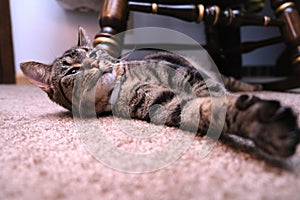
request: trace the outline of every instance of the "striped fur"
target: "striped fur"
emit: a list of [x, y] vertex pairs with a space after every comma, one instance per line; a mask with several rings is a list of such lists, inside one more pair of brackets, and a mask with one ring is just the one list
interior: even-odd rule
[[[92, 49], [83, 29], [79, 29], [79, 45], [67, 51], [60, 57], [54, 61], [52, 65], [47, 65], [35, 62], [29, 62], [21, 64], [21, 68], [30, 81], [44, 90], [53, 101], [78, 114], [86, 116], [100, 115], [105, 112], [113, 112], [115, 116], [144, 120], [154, 123], [178, 127], [205, 135], [210, 125], [221, 126], [222, 134], [231, 134], [250, 139], [260, 148], [271, 155], [282, 157], [287, 157], [293, 155], [299, 142], [299, 130], [296, 116], [290, 108], [282, 107], [279, 102], [270, 100], [263, 100], [257, 97], [248, 95], [237, 95], [227, 92], [226, 88], [233, 91], [252, 91], [261, 89], [260, 86], [254, 86], [226, 77], [222, 76], [223, 83], [210, 77], [206, 72], [197, 70], [186, 60], [176, 55], [168, 53], [159, 53], [148, 56], [141, 60], [135, 61], [129, 61], [111, 58], [104, 50]], [[225, 124], [219, 123], [221, 114], [225, 114]], [[212, 113], [213, 106], [217, 104], [217, 108], [216, 114]]]

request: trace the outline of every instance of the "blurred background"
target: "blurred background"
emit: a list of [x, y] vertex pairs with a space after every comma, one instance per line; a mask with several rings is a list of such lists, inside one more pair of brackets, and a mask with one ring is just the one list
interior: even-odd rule
[[[63, 4], [68, 0], [28, 0], [24, 1], [16, 0], [9, 0], [11, 16], [12, 35], [14, 54], [14, 67], [17, 74], [20, 73], [19, 63], [32, 60], [47, 63], [51, 63], [55, 58], [60, 56], [65, 50], [76, 44], [77, 34], [77, 30], [79, 26], [84, 27], [92, 40], [99, 31], [98, 18], [101, 5], [101, 0], [89, 0], [94, 3], [92, 10], [88, 9], [83, 9], [69, 10], [65, 8], [69, 7]], [[129, 28], [148, 27], [160, 27], [167, 28], [181, 32], [189, 36], [201, 44], [205, 44], [204, 24], [191, 23], [165, 16], [131, 12], [129, 19]], [[270, 66], [276, 64], [276, 59], [284, 49], [285, 44], [276, 44], [270, 46], [258, 49], [250, 53], [243, 54], [242, 59], [242, 65], [248, 67], [255, 66]], [[242, 42], [247, 41], [254, 41], [269, 38], [280, 35], [279, 29], [275, 27], [255, 27], [247, 26], [241, 28], [241, 38]], [[263, 15], [274, 16], [269, 4], [269, 1], [265, 1], [265, 8], [258, 14]], [[134, 38], [131, 36], [125, 38], [125, 43], [132, 43]], [[83, 1], [75, 1], [78, 2], [85, 2]]]

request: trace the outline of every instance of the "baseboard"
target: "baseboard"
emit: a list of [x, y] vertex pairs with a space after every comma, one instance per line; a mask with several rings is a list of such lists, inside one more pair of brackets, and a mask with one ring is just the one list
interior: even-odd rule
[[18, 71], [16, 74], [16, 84], [22, 85], [23, 84], [31, 84], [28, 80], [23, 73], [24, 72]]

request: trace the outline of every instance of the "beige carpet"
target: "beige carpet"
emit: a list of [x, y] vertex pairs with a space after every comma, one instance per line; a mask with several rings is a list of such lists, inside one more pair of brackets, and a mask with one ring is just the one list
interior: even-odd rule
[[[86, 149], [76, 130], [73, 119], [68, 112], [51, 102], [43, 92], [32, 86], [0, 85], [0, 149], [0, 199], [154, 199], [290, 199], [300, 199], [300, 148], [298, 148], [297, 155], [287, 160], [274, 159], [263, 154], [247, 143], [235, 144], [231, 138], [224, 139], [224, 143], [218, 142], [206, 158], [200, 160], [199, 153], [201, 147], [207, 139], [197, 137], [181, 158], [167, 166], [154, 172], [137, 174], [121, 172], [105, 166], [95, 159]], [[177, 131], [172, 128], [162, 128], [160, 138], [154, 141], [150, 140], [143, 143], [136, 143], [117, 131], [114, 124], [115, 118], [108, 116], [99, 119], [99, 123], [111, 138], [113, 143], [121, 149], [130, 151], [131, 147], [147, 148], [147, 146], [164, 145]], [[300, 94], [272, 93], [264, 92], [257, 95], [272, 98], [281, 99], [284, 104], [292, 105], [298, 114], [300, 113]], [[133, 121], [138, 127], [149, 126], [146, 122]]]

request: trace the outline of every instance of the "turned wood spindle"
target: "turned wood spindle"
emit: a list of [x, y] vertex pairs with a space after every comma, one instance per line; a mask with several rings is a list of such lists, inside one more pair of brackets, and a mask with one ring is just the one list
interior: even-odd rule
[[282, 37], [287, 45], [290, 53], [290, 59], [292, 66], [293, 74], [295, 74], [300, 75], [300, 19], [299, 14], [295, 7], [295, 3], [291, 1], [281, 0], [271, 0], [272, 7], [275, 12], [276, 16], [280, 19], [284, 21], [284, 25], [281, 28]]
[[115, 57], [119, 57], [120, 56], [123, 43], [123, 34], [116, 35], [126, 30], [127, 25], [128, 11], [128, 0], [105, 0], [103, 4], [102, 9], [101, 15], [99, 20], [99, 24], [102, 30], [96, 35], [93, 43], [95, 47], [103, 49], [107, 51], [111, 55]]
[[195, 4], [175, 5], [163, 4], [143, 2], [135, 2], [129, 1], [129, 10], [135, 11], [171, 16], [185, 21], [201, 23], [203, 21], [207, 24], [214, 26], [217, 25], [233, 26], [237, 27], [249, 25], [266, 26], [280, 26], [284, 23], [280, 20], [276, 19], [272, 19], [267, 16], [261, 16], [244, 12], [240, 10], [224, 9], [216, 5], [210, 6], [206, 6], [202, 4]]

